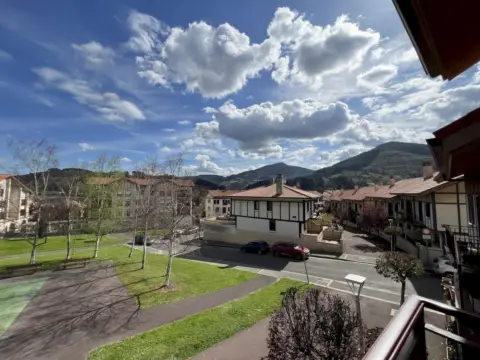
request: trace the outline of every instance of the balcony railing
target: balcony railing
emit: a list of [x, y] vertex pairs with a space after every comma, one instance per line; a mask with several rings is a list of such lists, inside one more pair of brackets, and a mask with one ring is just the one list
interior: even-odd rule
[[465, 356], [477, 356], [480, 352], [480, 343], [431, 324], [425, 323], [425, 309], [431, 309], [457, 319], [459, 330], [463, 326], [477, 333], [480, 333], [480, 316], [445, 304], [437, 301], [417, 296], [411, 296], [399, 310], [395, 316], [390, 322], [365, 356], [363, 360], [376, 360], [380, 359], [384, 360], [423, 359], [427, 359], [426, 331], [436, 334], [447, 339], [452, 342], [460, 345], [464, 354], [464, 359], [468, 359], [473, 358]]
[[478, 227], [474, 226], [460, 226], [462, 227], [446, 225], [445, 224], [447, 245], [450, 251], [454, 256], [455, 262], [460, 265], [475, 266], [480, 266], [480, 232]]

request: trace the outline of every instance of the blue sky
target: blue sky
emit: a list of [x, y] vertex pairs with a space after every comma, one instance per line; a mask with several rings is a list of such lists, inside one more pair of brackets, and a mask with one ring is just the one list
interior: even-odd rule
[[[120, 156], [125, 169], [132, 170], [148, 156], [155, 155], [162, 159], [182, 154], [190, 172], [226, 175], [280, 161], [310, 168], [324, 167], [387, 141], [423, 142], [434, 130], [473, 109], [480, 94], [480, 71], [475, 67], [451, 83], [428, 78], [424, 73], [390, 0], [300, 1], [201, 1], [186, 0], [168, 1], [5, 1], [0, 2], [0, 131], [5, 138], [27, 141], [44, 138], [56, 145], [61, 167], [74, 166], [94, 159], [104, 152]], [[13, 162], [5, 145], [1, 145], [0, 166], [7, 167]]]

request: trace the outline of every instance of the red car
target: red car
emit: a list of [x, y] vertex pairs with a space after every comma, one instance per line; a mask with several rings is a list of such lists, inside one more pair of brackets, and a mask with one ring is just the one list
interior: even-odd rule
[[302, 254], [302, 247], [294, 243], [278, 242], [273, 245], [271, 249], [273, 255], [276, 256], [280, 255], [293, 257], [297, 259], [302, 260], [303, 258], [308, 259], [310, 255], [310, 250], [304, 246], [303, 251], [303, 257]]

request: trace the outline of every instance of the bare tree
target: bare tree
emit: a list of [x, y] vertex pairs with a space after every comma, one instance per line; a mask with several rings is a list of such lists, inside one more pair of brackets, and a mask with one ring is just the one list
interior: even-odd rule
[[387, 220], [387, 212], [383, 206], [376, 206], [370, 203], [370, 206], [365, 206], [361, 221], [362, 228], [366, 230], [370, 235], [373, 229], [378, 232], [378, 230], [382, 229], [385, 224]]
[[136, 223], [133, 244], [135, 240], [136, 231], [139, 220], [143, 227], [143, 251], [141, 269], [145, 269], [147, 249], [147, 240], [149, 229], [154, 228], [155, 224], [155, 220], [158, 210], [158, 204], [159, 196], [163, 190], [158, 189], [157, 186], [162, 170], [156, 157], [151, 157], [138, 167], [137, 173], [141, 174], [141, 178], [130, 179], [136, 184], [136, 198], [135, 211]]
[[94, 258], [98, 257], [98, 251], [101, 239], [108, 233], [114, 230], [119, 221], [123, 219], [123, 211], [124, 207], [123, 198], [119, 197], [119, 192], [123, 196], [124, 186], [123, 181], [125, 175], [120, 170], [120, 159], [117, 157], [109, 157], [105, 155], [101, 155], [98, 159], [91, 164], [92, 174], [85, 179], [85, 185], [88, 198], [87, 231], [93, 233], [96, 238], [94, 253]]
[[182, 231], [192, 227], [193, 223], [192, 211], [193, 205], [193, 187], [192, 181], [187, 179], [188, 175], [184, 167], [183, 157], [179, 156], [168, 160], [164, 163], [163, 170], [164, 175], [157, 184], [157, 188], [162, 196], [159, 197], [159, 202], [158, 221], [160, 226], [166, 230], [168, 245], [168, 259], [165, 282], [165, 286], [171, 287], [171, 279], [173, 260], [175, 254], [176, 242], [179, 238]]
[[[32, 247], [30, 259], [30, 264], [35, 264], [35, 259], [37, 247], [43, 244], [47, 241], [46, 234], [48, 226], [43, 216], [43, 211], [46, 207], [48, 203], [48, 198], [47, 194], [50, 178], [50, 170], [58, 166], [58, 161], [56, 155], [56, 149], [45, 140], [26, 142], [23, 141], [17, 142], [11, 141], [9, 145], [17, 162], [17, 172], [30, 172], [26, 177], [28, 179], [24, 184], [29, 190], [27, 196], [31, 199], [30, 211], [30, 215], [33, 222], [33, 238], [28, 240]], [[40, 242], [40, 238], [44, 238], [43, 242]]]
[[70, 260], [72, 251], [71, 240], [72, 226], [75, 219], [80, 220], [83, 216], [88, 198], [84, 186], [85, 182], [83, 180], [84, 176], [80, 169], [72, 169], [57, 185], [63, 200], [64, 220], [66, 222], [65, 227], [65, 231], [67, 238], [67, 247], [66, 260]]

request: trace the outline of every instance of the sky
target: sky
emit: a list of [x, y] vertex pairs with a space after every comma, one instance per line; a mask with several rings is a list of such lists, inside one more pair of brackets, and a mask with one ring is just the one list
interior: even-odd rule
[[13, 161], [8, 142], [45, 140], [55, 145], [61, 168], [90, 162], [102, 154], [119, 156], [124, 170], [133, 170], [152, 155], [160, 160], [184, 156], [186, 170], [191, 173], [227, 175], [278, 162], [315, 169], [327, 166], [388, 141], [423, 142], [433, 131], [474, 109], [480, 97], [480, 67], [474, 67], [451, 82], [429, 78], [424, 71], [390, 0], [306, 0], [284, 1], [178, 0], [174, 1], [126, 0], [49, 0], [45, 1], [1, 0], [0, 5], [0, 132], [4, 139], [0, 144], [0, 166], [6, 169]]

